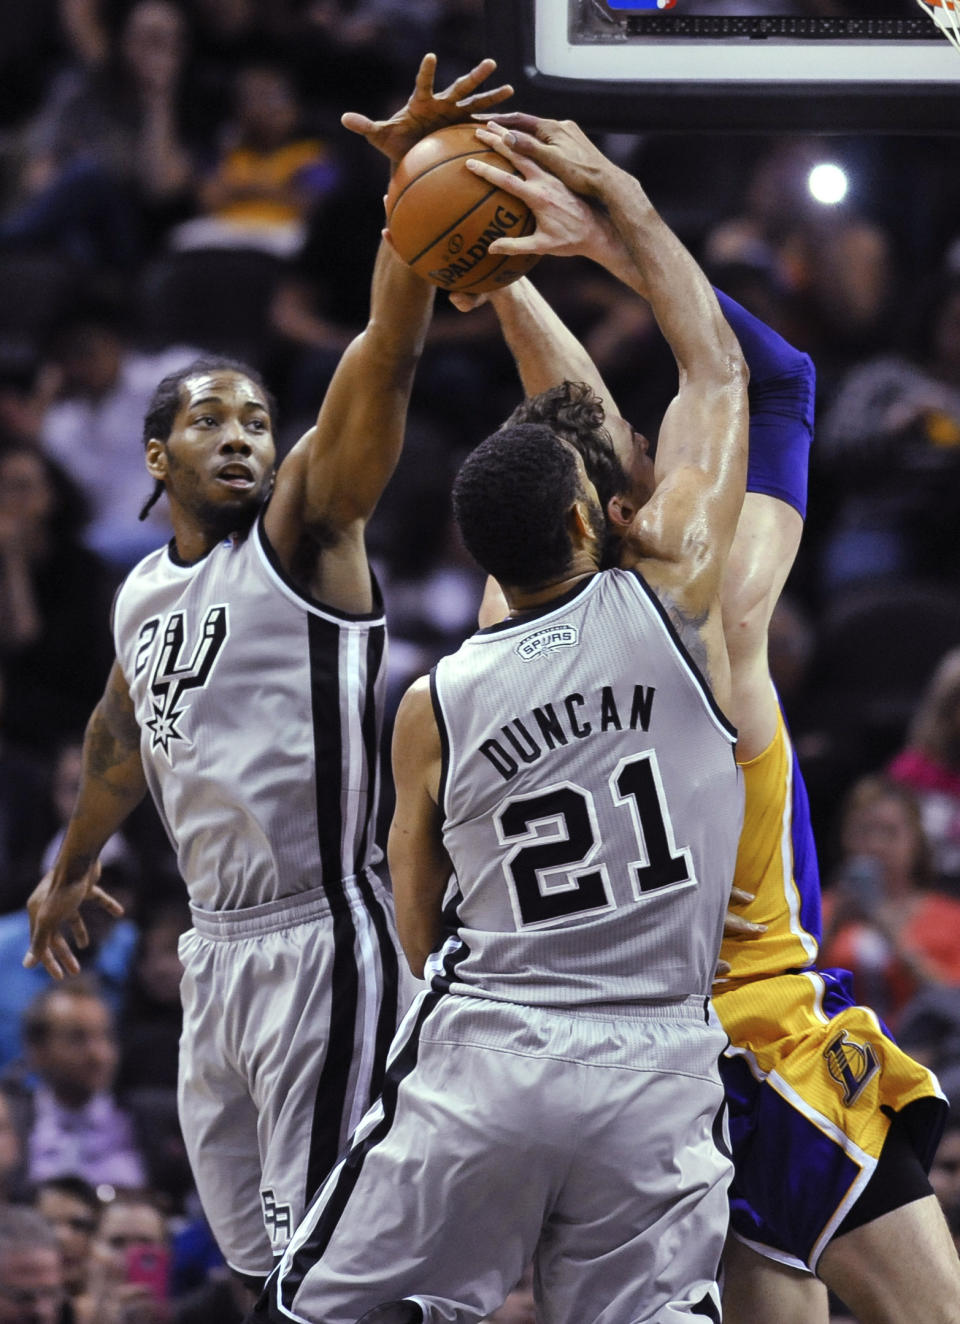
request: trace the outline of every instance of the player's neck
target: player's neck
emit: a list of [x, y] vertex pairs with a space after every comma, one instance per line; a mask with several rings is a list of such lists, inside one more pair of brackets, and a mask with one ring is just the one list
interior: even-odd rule
[[247, 532], [255, 519], [258, 507], [240, 512], [236, 510], [212, 510], [203, 512], [205, 517], [198, 518], [195, 512], [185, 512], [171, 502], [170, 513], [177, 555], [185, 564], [192, 564], [201, 560], [220, 542], [236, 533], [243, 535]]
[[595, 565], [590, 568], [567, 574], [562, 579], [534, 589], [509, 588], [504, 590], [508, 603], [510, 617], [520, 616], [549, 605], [553, 601], [564, 597], [576, 587], [598, 572]]

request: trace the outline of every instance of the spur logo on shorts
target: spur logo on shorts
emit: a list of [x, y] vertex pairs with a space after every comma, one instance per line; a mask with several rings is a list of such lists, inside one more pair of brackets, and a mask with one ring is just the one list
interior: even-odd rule
[[279, 1205], [271, 1188], [261, 1191], [261, 1197], [264, 1223], [273, 1244], [279, 1243], [284, 1247], [292, 1235], [292, 1211], [290, 1205]]
[[148, 683], [152, 715], [143, 723], [151, 733], [151, 748], [161, 748], [169, 759], [171, 741], [189, 741], [177, 726], [190, 706], [182, 701], [190, 690], [205, 687], [228, 634], [228, 610], [225, 604], [210, 607], [203, 620], [199, 639], [188, 661], [182, 659], [186, 633], [185, 614], [182, 610], [170, 614], [162, 625], [158, 617], [144, 623], [139, 633], [134, 674], [139, 675], [148, 663], [154, 641], [159, 636], [162, 642]]
[[579, 630], [571, 624], [561, 624], [556, 626], [546, 627], [526, 636], [516, 645], [515, 652], [525, 662], [537, 660], [559, 648], [575, 646], [579, 641]]
[[823, 1054], [831, 1076], [844, 1090], [843, 1103], [848, 1106], [853, 1104], [879, 1069], [879, 1062], [871, 1045], [857, 1043], [849, 1038], [846, 1031], [841, 1031], [830, 1043]]

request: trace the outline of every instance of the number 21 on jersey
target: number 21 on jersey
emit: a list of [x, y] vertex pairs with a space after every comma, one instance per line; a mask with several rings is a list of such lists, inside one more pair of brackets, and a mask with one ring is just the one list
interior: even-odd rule
[[[594, 793], [569, 781], [536, 792], [507, 799], [493, 815], [499, 842], [509, 850], [502, 863], [518, 928], [543, 927], [568, 921], [571, 917], [608, 911], [615, 907], [608, 863], [599, 857], [602, 845]], [[616, 866], [627, 871], [634, 899], [676, 885], [697, 883], [688, 847], [677, 847], [655, 751], [650, 750], [621, 761], [611, 775], [606, 788], [616, 809], [631, 817], [637, 856]]]

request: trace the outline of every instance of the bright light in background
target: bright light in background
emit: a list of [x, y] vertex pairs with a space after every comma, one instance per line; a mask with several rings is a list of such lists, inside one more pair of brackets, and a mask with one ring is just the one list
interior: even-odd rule
[[836, 205], [844, 199], [848, 191], [848, 178], [843, 169], [836, 164], [824, 162], [816, 165], [810, 171], [807, 182], [808, 190], [815, 200], [825, 205]]

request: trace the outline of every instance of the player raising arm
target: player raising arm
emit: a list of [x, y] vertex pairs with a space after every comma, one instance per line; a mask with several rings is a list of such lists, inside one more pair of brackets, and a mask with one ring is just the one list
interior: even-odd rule
[[[225, 1259], [258, 1287], [347, 1136], [381, 1085], [387, 1049], [406, 996], [399, 972], [391, 901], [378, 872], [382, 854], [374, 839], [378, 786], [377, 752], [385, 691], [385, 623], [364, 547], [364, 527], [398, 459], [414, 372], [430, 319], [434, 293], [383, 244], [375, 261], [368, 325], [345, 351], [313, 425], [275, 471], [274, 423], [270, 399], [255, 372], [226, 360], [203, 359], [160, 382], [143, 426], [147, 470], [170, 506], [175, 539], [136, 566], [118, 592], [113, 618], [118, 659], [86, 733], [81, 790], [57, 862], [30, 899], [31, 943], [26, 964], [41, 962], [57, 979], [78, 969], [64, 927], [81, 946], [86, 938], [78, 907], [85, 898], [118, 909], [97, 884], [98, 851], [149, 787], [173, 843], [190, 898], [194, 926], [182, 941], [184, 1021], [179, 1084], [181, 1123], [201, 1200]], [[427, 55], [408, 103], [386, 122], [348, 113], [343, 120], [395, 163], [425, 133], [501, 103], [510, 89], [478, 90], [496, 66], [487, 59], [444, 91], [434, 92], [435, 57]]]
[[[750, 452], [746, 495], [723, 581], [723, 618], [732, 676], [731, 713], [738, 726], [737, 756], [745, 774], [745, 816], [736, 872], [735, 904], [752, 939], [723, 943], [729, 976], [715, 987], [714, 1005], [732, 1041], [721, 1066], [730, 1104], [735, 1173], [731, 1196], [733, 1230], [726, 1257], [723, 1316], [734, 1324], [776, 1319], [779, 1324], [826, 1324], [829, 1304], [821, 1278], [869, 1324], [915, 1318], [950, 1324], [960, 1321], [960, 1270], [944, 1220], [925, 1176], [942, 1123], [944, 1103], [934, 1077], [891, 1042], [870, 1010], [854, 1005], [845, 971], [819, 971], [815, 965], [819, 932], [819, 880], [803, 785], [770, 676], [766, 651], [769, 621], [796, 554], [806, 506], [807, 458], [812, 433], [814, 374], [810, 360], [721, 293], [719, 302], [745, 353], [751, 375]], [[629, 536], [622, 513], [646, 498], [629, 433], [590, 357], [528, 281], [491, 296], [529, 398], [513, 413], [516, 420], [549, 422], [576, 444], [596, 485], [609, 491], [610, 526]], [[597, 416], [604, 417], [613, 446], [596, 447]], [[488, 595], [489, 619], [497, 619], [494, 588]]]
[[[658, 459], [657, 488], [638, 534], [640, 575], [619, 569], [600, 573], [604, 513], [578, 453], [552, 429], [531, 424], [494, 433], [469, 456], [456, 479], [453, 505], [465, 544], [482, 566], [504, 582], [512, 615], [502, 626], [476, 634], [403, 698], [393, 739], [397, 805], [388, 845], [402, 940], [411, 967], [431, 979], [395, 1039], [382, 1098], [366, 1117], [294, 1237], [258, 1308], [259, 1316], [336, 1324], [479, 1319], [496, 1308], [534, 1255], [542, 1314], [554, 1324], [655, 1319], [663, 1323], [719, 1315], [716, 1273], [726, 1228], [727, 1158], [714, 1140], [721, 1089], [714, 1056], [724, 1044], [707, 1008], [739, 829], [740, 785], [722, 705], [730, 698], [718, 589], [744, 492], [747, 381], [741, 354], [702, 273], [632, 179], [606, 160], [574, 126], [559, 126], [555, 168], [516, 182], [534, 206], [544, 250], [586, 255], [647, 291], [677, 358], [681, 381]], [[456, 894], [440, 917], [452, 870]]]

